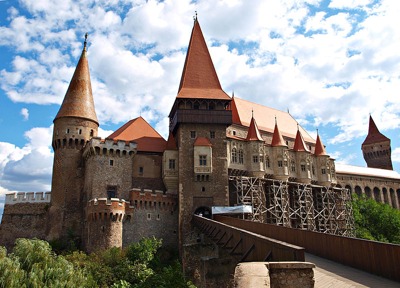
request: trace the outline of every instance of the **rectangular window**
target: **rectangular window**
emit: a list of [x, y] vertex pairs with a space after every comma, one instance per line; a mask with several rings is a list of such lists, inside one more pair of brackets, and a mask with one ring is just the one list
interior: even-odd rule
[[326, 169], [324, 168], [322, 168], [321, 171], [322, 174], [326, 174]]
[[283, 161], [282, 160], [278, 160], [278, 167], [283, 167]]
[[305, 164], [301, 164], [301, 171], [305, 172], [306, 170], [306, 165]]
[[253, 163], [258, 163], [259, 159], [257, 155], [253, 155]]
[[147, 220], [151, 220], [151, 213], [147, 213]]
[[213, 139], [215, 138], [215, 131], [210, 131], [210, 138]]
[[169, 169], [171, 170], [175, 170], [175, 159], [169, 159]]
[[139, 175], [143, 175], [144, 169], [143, 167], [139, 167]]
[[115, 186], [108, 186], [107, 189], [107, 198], [109, 199], [113, 198], [117, 198], [117, 187]]
[[110, 159], [109, 161], [109, 165], [112, 166], [113, 166], [114, 162], [114, 160]]
[[196, 131], [190, 131], [190, 138], [195, 139], [196, 137]]
[[199, 165], [202, 166], [206, 166], [207, 164], [207, 156], [205, 155], [199, 155]]
[[67, 128], [66, 131], [67, 135], [68, 134], [70, 130]]

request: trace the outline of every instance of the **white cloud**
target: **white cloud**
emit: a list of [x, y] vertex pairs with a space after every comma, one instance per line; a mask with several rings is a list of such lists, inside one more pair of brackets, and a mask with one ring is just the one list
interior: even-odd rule
[[20, 113], [23, 117], [23, 118], [25, 121], [29, 119], [29, 110], [26, 108], [22, 108]]
[[400, 162], [400, 147], [395, 148], [392, 152], [392, 161], [395, 162]]

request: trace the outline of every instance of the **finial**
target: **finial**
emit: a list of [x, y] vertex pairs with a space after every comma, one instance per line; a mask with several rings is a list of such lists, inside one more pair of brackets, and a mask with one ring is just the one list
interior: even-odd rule
[[193, 19], [195, 23], [197, 20], [197, 11], [195, 11], [195, 16], [193, 16]]
[[319, 132], [317, 127], [316, 131], [317, 129], [317, 135], [319, 135]]
[[254, 118], [254, 112], [252, 107], [252, 118]]
[[275, 125], [277, 125], [277, 118], [275, 114]]
[[232, 92], [232, 98], [234, 98], [234, 89]]
[[299, 132], [299, 124], [297, 122], [297, 129]]
[[88, 33], [85, 33], [84, 49], [86, 52], [87, 48], [87, 43]]

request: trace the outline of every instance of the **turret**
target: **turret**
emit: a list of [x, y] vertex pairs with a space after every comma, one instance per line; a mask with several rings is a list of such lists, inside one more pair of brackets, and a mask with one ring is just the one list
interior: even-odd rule
[[274, 175], [273, 177], [279, 180], [287, 180], [289, 175], [288, 166], [288, 147], [280, 132], [277, 121], [275, 119], [275, 125], [272, 139], [271, 144], [274, 156], [273, 158], [277, 162], [273, 164], [274, 170]]
[[334, 163], [330, 158], [330, 157], [326, 152], [325, 148], [319, 136], [319, 134], [317, 134], [317, 138], [316, 143], [314, 154], [316, 157], [316, 170], [317, 180], [318, 184], [325, 186], [330, 186], [332, 181], [332, 179], [331, 175], [332, 171], [331, 166], [335, 164]]
[[94, 106], [87, 56], [87, 33], [85, 37], [84, 47], [60, 109], [54, 120], [53, 137], [52, 145], [54, 150], [54, 159], [52, 181], [52, 192], [48, 234], [48, 239], [56, 239], [66, 235], [68, 233], [72, 233], [78, 236], [82, 234], [83, 209], [82, 198], [84, 175], [82, 155], [83, 149], [87, 141], [97, 135], [99, 125]]
[[363, 156], [366, 162], [368, 167], [375, 168], [385, 169], [389, 170], [393, 170], [391, 158], [391, 140], [379, 132], [379, 131], [371, 115], [369, 121], [369, 129], [368, 134], [362, 145]]
[[179, 155], [178, 150], [175, 139], [170, 132], [167, 142], [166, 148], [163, 154], [163, 181], [168, 193], [177, 193], [178, 189], [178, 168], [179, 170], [178, 161]]
[[312, 160], [310, 156], [310, 152], [307, 148], [303, 138], [299, 129], [298, 128], [297, 132], [293, 149], [296, 155], [297, 171], [297, 181], [299, 182], [306, 183], [310, 183], [311, 181], [311, 175], [312, 171], [311, 170]]
[[259, 131], [254, 115], [253, 114], [250, 123], [247, 134], [246, 141], [248, 141], [248, 151], [251, 153], [248, 153], [250, 159], [246, 162], [250, 164], [249, 166], [252, 176], [259, 177], [263, 177], [265, 173], [264, 172], [264, 142]]

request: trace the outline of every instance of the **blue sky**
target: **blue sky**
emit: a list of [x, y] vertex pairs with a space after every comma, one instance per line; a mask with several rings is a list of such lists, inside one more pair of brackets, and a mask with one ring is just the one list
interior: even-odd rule
[[[53, 153], [51, 147], [52, 122], [59, 108], [81, 51], [85, 32], [89, 33], [88, 53], [96, 111], [100, 122], [100, 135], [105, 137], [127, 121], [141, 115], [165, 137], [168, 130], [168, 114], [176, 95], [192, 26], [194, 11], [198, 11], [199, 20], [223, 88], [229, 94], [275, 108], [290, 112], [314, 137], [317, 127], [328, 152], [339, 162], [365, 167], [360, 148], [368, 130], [368, 119], [370, 112], [381, 132], [392, 140], [392, 158], [395, 170], [400, 171], [400, 57], [398, 51], [400, 44], [400, 26], [396, 25], [400, 11], [400, 1], [354, 0], [263, 1], [259, 0], [190, 1], [186, 0], [152, 1], [102, 0], [94, 1], [0, 0], [0, 195], [13, 191], [50, 191]], [[3, 206], [0, 196], [0, 214]]]

